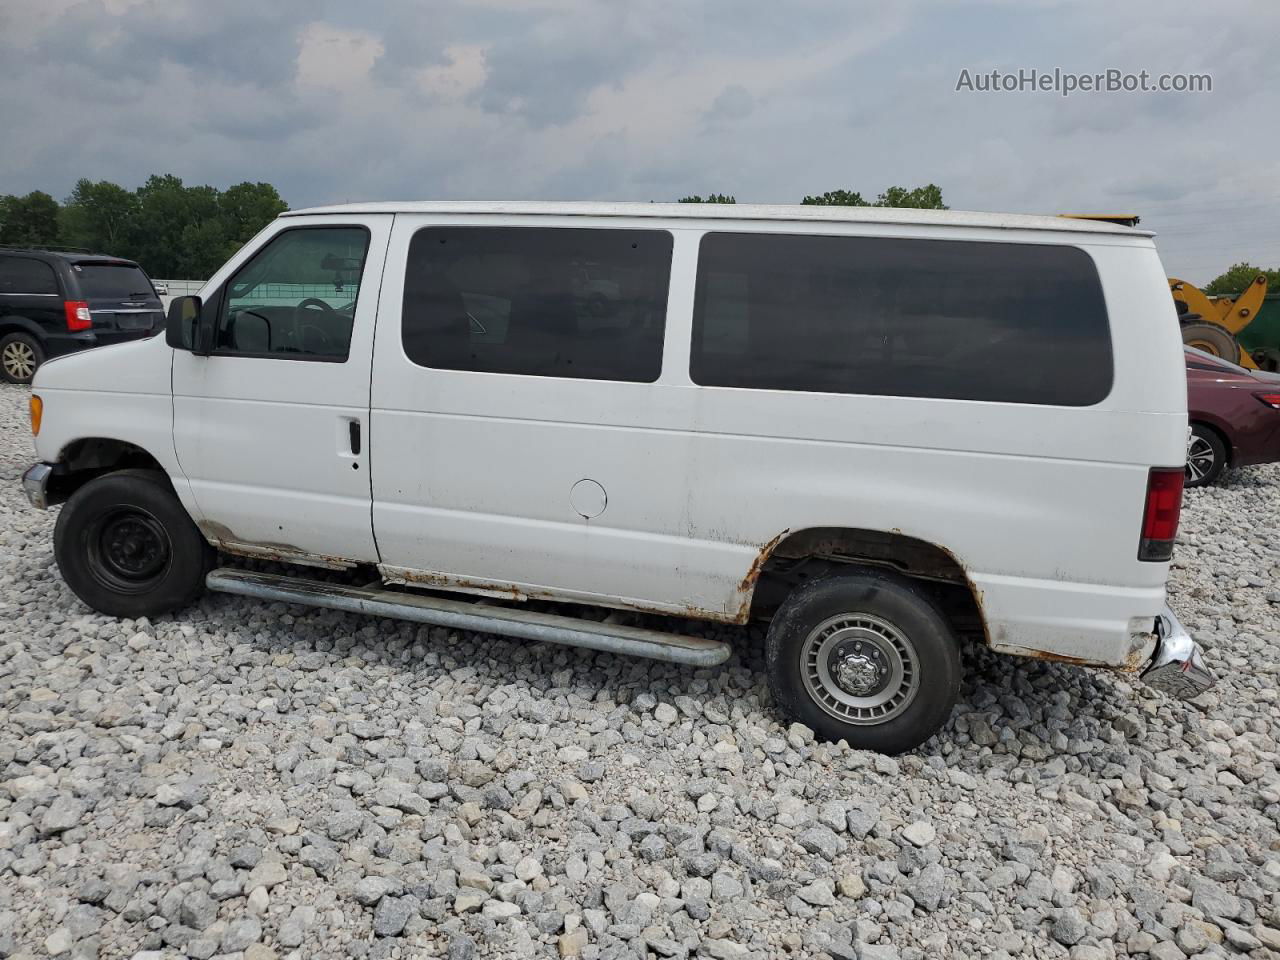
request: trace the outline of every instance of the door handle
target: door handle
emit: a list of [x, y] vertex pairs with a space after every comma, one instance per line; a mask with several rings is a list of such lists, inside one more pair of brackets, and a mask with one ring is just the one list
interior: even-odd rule
[[353, 455], [359, 456], [361, 452], [361, 426], [359, 420], [350, 420], [348, 424], [349, 430], [349, 438], [350, 450]]

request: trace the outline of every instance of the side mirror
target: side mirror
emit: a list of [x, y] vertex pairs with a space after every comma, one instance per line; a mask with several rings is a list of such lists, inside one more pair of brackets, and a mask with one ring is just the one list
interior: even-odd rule
[[202, 299], [198, 296], [182, 296], [173, 298], [170, 304], [166, 321], [166, 343], [174, 349], [186, 350], [198, 355], [206, 355], [211, 352], [211, 331], [202, 314]]

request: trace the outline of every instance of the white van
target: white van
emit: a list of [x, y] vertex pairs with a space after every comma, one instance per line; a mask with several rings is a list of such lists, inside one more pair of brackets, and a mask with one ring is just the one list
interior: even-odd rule
[[[711, 666], [731, 653], [723, 641], [527, 600], [564, 602], [734, 624], [766, 619], [768, 675], [780, 710], [826, 737], [885, 752], [913, 748], [946, 722], [957, 695], [965, 642], [1020, 655], [1135, 671], [1166, 692], [1192, 697], [1213, 683], [1197, 648], [1165, 604], [1165, 581], [1177, 525], [1186, 447], [1186, 390], [1181, 343], [1163, 269], [1149, 234], [1113, 224], [1057, 218], [869, 208], [527, 203], [376, 203], [287, 212], [243, 248], [194, 296], [174, 300], [166, 336], [55, 360], [39, 370], [32, 401], [39, 462], [23, 479], [37, 507], [64, 501], [54, 541], [64, 579], [90, 607], [115, 616], [151, 615], [189, 603], [204, 588]], [[214, 566], [216, 551], [315, 567], [376, 569], [378, 587]]]

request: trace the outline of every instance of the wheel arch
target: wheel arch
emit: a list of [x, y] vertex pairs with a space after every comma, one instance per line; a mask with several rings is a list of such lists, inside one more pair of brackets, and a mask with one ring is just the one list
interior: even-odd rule
[[883, 530], [843, 527], [814, 527], [784, 532], [764, 546], [743, 583], [749, 618], [769, 618], [796, 584], [844, 567], [861, 566], [890, 570], [904, 577], [925, 583], [941, 602], [957, 633], [980, 639], [988, 647], [991, 640], [983, 608], [982, 592], [975, 586], [958, 556], [948, 548], [924, 539], [904, 534], [898, 529]]
[[166, 470], [159, 460], [147, 450], [132, 442], [106, 437], [82, 437], [68, 442], [60, 449], [49, 484], [48, 491], [50, 504], [63, 502], [89, 481], [103, 475], [126, 469], [142, 469], [156, 472], [165, 478], [166, 484], [171, 482]]
[[20, 315], [11, 313], [0, 315], [0, 337], [16, 332], [24, 332], [34, 337], [43, 344], [46, 337], [45, 332], [38, 323]]

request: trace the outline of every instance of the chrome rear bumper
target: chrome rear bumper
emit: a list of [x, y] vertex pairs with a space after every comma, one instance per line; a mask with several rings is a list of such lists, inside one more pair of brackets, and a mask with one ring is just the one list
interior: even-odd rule
[[1182, 699], [1192, 699], [1214, 686], [1216, 679], [1204, 662], [1202, 651], [1178, 620], [1167, 604], [1156, 622], [1157, 646], [1151, 662], [1141, 673], [1141, 679], [1149, 685], [1167, 695]]

